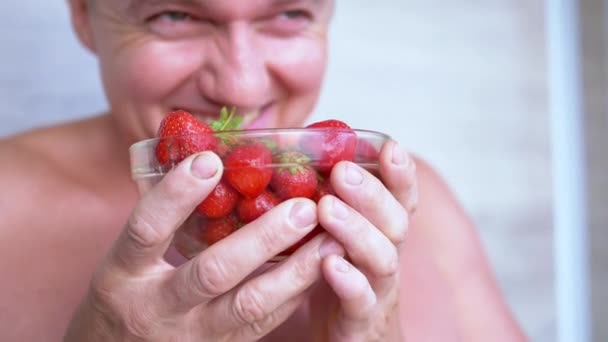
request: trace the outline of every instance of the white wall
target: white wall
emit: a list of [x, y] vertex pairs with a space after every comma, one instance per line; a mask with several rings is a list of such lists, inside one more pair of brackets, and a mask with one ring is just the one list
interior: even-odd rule
[[542, 1], [492, 1], [384, 0], [371, 6], [364, 0], [339, 1], [333, 36], [334, 47], [327, 86], [316, 117], [345, 117], [356, 126], [386, 131], [431, 161], [448, 180], [475, 219], [503, 290], [529, 336], [535, 341], [555, 341], [555, 335], [551, 215], [551, 166], [549, 138], [549, 119], [547, 105], [544, 10]]
[[[313, 120], [328, 117], [343, 118], [356, 127], [385, 131], [429, 160], [447, 179], [477, 223], [490, 259], [509, 302], [526, 331], [534, 341], [555, 341], [552, 257], [550, 157], [546, 86], [543, 9], [542, 1], [490, 1], [386, 0], [372, 3], [362, 0], [339, 1], [332, 36], [331, 62], [325, 90]], [[68, 24], [64, 1], [23, 0], [0, 2], [0, 104], [0, 135], [42, 124], [88, 115], [104, 108], [94, 60], [77, 45]]]

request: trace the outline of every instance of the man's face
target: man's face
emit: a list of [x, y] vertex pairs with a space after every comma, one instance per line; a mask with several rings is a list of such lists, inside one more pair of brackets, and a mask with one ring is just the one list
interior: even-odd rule
[[96, 0], [89, 3], [88, 18], [92, 48], [98, 56], [104, 85], [112, 113], [129, 140], [138, 140], [153, 137], [162, 118], [170, 111], [184, 108], [206, 121], [217, 119], [221, 106], [235, 106], [239, 115], [245, 115], [245, 128], [301, 126], [318, 99], [326, 64], [326, 46], [328, 26], [333, 7], [333, 0]]

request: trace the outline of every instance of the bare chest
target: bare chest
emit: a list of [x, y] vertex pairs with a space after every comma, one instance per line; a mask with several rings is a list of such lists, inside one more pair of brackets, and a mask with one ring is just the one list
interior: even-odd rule
[[103, 257], [122, 228], [130, 209], [118, 203], [114, 206], [101, 202], [87, 194], [67, 190], [62, 194], [33, 196], [26, 208], [22, 208], [20, 218], [11, 222], [4, 222], [10, 227], [0, 234], [5, 242], [1, 243], [3, 260], [0, 260], [0, 273], [3, 279], [2, 291], [0, 295], [0, 328], [9, 335], [5, 340], [39, 340], [43, 335], [45, 340], [51, 341], [60, 340], [73, 312], [85, 294], [91, 276], [99, 262]]

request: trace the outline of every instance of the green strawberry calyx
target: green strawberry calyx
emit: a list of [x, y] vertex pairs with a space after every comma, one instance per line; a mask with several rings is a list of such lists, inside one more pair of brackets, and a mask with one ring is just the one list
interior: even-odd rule
[[229, 113], [227, 107], [222, 107], [219, 120], [213, 121], [211, 124], [211, 128], [214, 132], [223, 134], [218, 134], [219, 140], [224, 144], [230, 147], [236, 145], [238, 140], [235, 135], [228, 133], [222, 133], [223, 132], [234, 131], [239, 129], [243, 121], [243, 117], [236, 116], [236, 108], [233, 106]]
[[238, 130], [243, 121], [243, 117], [236, 116], [236, 108], [232, 107], [230, 113], [226, 107], [222, 107], [219, 120], [213, 121], [211, 125], [212, 130], [216, 132], [229, 131], [234, 130]]
[[280, 155], [279, 162], [282, 164], [289, 164], [279, 168], [279, 172], [287, 170], [293, 175], [299, 172], [303, 172], [307, 169], [311, 169], [307, 164], [312, 160], [308, 156], [300, 152], [295, 151], [285, 152]]

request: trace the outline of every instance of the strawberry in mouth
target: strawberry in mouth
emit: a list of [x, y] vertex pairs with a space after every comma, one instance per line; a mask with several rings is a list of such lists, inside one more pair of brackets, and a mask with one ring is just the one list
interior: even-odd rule
[[[270, 102], [260, 107], [249, 109], [236, 108], [235, 116], [241, 119], [240, 129], [251, 129], [266, 128], [270, 122], [271, 112], [274, 106], [275, 102]], [[199, 120], [211, 126], [213, 122], [219, 120], [218, 114], [221, 110], [199, 110], [186, 107], [176, 107], [172, 111], [183, 110], [190, 113]]]

